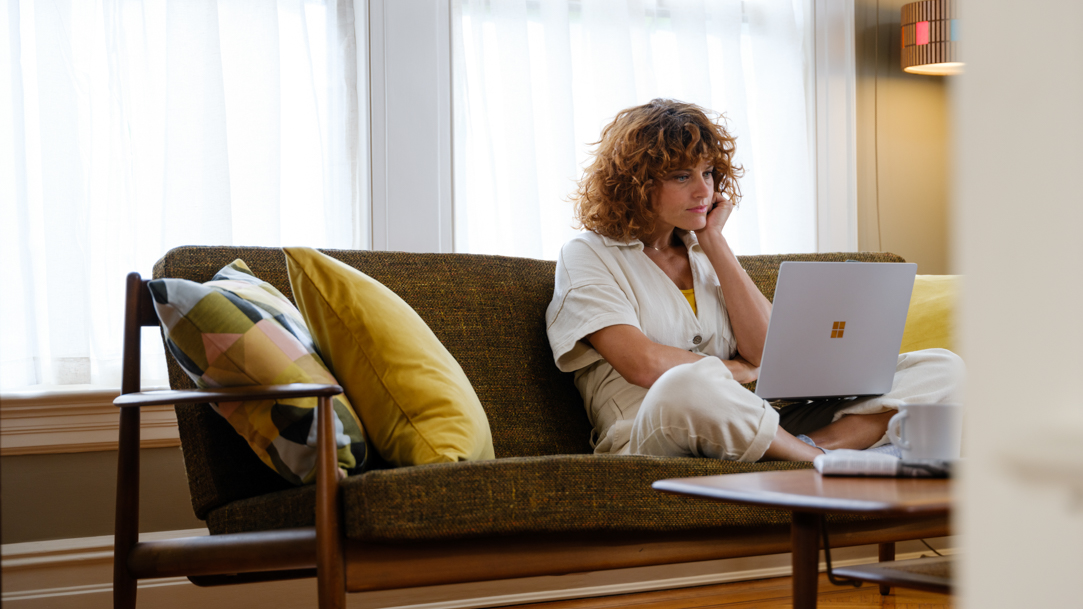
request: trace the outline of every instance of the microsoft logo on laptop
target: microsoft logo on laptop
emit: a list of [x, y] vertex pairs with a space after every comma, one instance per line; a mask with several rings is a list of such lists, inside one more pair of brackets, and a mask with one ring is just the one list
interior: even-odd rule
[[843, 338], [846, 322], [844, 321], [835, 321], [833, 324], [833, 328], [831, 334], [831, 338]]

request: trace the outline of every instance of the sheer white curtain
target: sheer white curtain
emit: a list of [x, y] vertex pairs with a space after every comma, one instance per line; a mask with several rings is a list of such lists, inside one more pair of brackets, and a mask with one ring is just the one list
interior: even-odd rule
[[[119, 385], [124, 274], [135, 269], [148, 277], [153, 264], [168, 248], [186, 244], [345, 247], [366, 246], [361, 170], [357, 46], [352, 0], [10, 0], [0, 12], [0, 48], [0, 147], [0, 252], [3, 295], [0, 302], [0, 388], [77, 384]], [[160, 339], [150, 335], [145, 341], [150, 378], [164, 378]]]
[[661, 96], [691, 102], [726, 115], [728, 128], [737, 136], [737, 160], [747, 171], [741, 183], [744, 198], [727, 231], [736, 252], [744, 254], [816, 251], [816, 208], [809, 94], [811, 2], [795, 0], [456, 0], [453, 21], [455, 180], [455, 235], [457, 251], [555, 258], [561, 245], [574, 234], [569, 196], [601, 128], [620, 110]]

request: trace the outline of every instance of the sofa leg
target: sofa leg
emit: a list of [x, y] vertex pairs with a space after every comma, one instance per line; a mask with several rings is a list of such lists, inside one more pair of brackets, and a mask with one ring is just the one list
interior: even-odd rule
[[319, 609], [345, 609], [345, 587], [343, 541], [341, 531], [338, 489], [338, 467], [334, 432], [332, 403], [330, 397], [320, 397], [318, 403], [317, 411], [318, 441], [317, 486], [316, 493], [317, 567]]
[[140, 412], [138, 408], [122, 408], [120, 414], [120, 423], [114, 546], [113, 585], [113, 609], [135, 609], [137, 597], [137, 580], [129, 572], [127, 563], [129, 554], [138, 541], [139, 489]]
[[[878, 558], [879, 562], [889, 562], [895, 560], [895, 542], [890, 542], [888, 543], [881, 543], [878, 547]], [[883, 596], [889, 595], [891, 591], [891, 586], [882, 583], [879, 587], [880, 594]]]
[[125, 581], [119, 581], [115, 578], [113, 584], [113, 605], [114, 609], [135, 609], [136, 605], [137, 585], [136, 580], [129, 578]]
[[339, 569], [337, 575], [329, 572], [334, 569], [325, 569], [322, 565], [318, 572], [318, 605], [319, 609], [345, 609], [346, 605], [344, 581], [342, 575], [342, 569]]
[[[332, 552], [328, 552], [318, 543], [317, 571], [318, 599], [318, 609], [345, 609], [346, 605], [343, 558], [340, 552], [336, 557]], [[337, 544], [341, 549], [341, 543]]]

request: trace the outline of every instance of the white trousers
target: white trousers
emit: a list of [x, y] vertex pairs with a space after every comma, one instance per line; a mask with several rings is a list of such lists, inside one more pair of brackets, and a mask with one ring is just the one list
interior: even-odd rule
[[[721, 359], [706, 356], [701, 361], [672, 368], [661, 376], [648, 391], [632, 424], [629, 444], [621, 453], [663, 456], [692, 456], [752, 462], [761, 459], [779, 429], [779, 415], [775, 408], [736, 382]], [[880, 396], [840, 401], [831, 421], [852, 414], [873, 414], [896, 409], [906, 403], [940, 403], [958, 401], [958, 391], [963, 371], [962, 360], [952, 352], [942, 349], [930, 349], [900, 354], [891, 392]], [[873, 446], [887, 442], [886, 436]], [[788, 408], [803, 408], [797, 404]]]

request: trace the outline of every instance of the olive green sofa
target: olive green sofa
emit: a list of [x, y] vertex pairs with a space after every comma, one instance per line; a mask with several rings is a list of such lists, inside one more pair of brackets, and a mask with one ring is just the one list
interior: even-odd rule
[[[739, 463], [703, 459], [593, 455], [589, 442], [591, 428], [571, 375], [557, 371], [546, 336], [544, 316], [553, 290], [554, 262], [501, 256], [324, 250], [328, 254], [382, 282], [411, 305], [463, 367], [489, 417], [496, 460], [374, 470], [345, 479], [339, 486], [347, 592], [653, 565], [785, 552], [789, 549], [789, 516], [785, 511], [721, 504], [678, 497], [651, 490], [652, 481], [667, 478], [811, 467], [809, 463]], [[175, 407], [194, 511], [214, 535], [309, 527], [315, 524], [316, 488], [291, 486], [257, 459], [234, 430], [205, 403]], [[155, 265], [154, 276], [205, 282], [232, 260], [242, 258], [254, 273], [292, 298], [283, 253], [277, 249], [248, 247], [180, 247], [169, 252]], [[946, 519], [877, 519], [855, 518], [829, 519], [832, 545], [883, 543], [948, 533]], [[784, 260], [829, 260], [902, 261], [893, 254], [840, 253], [830, 254], [742, 257], [741, 262], [767, 297], [772, 298], [779, 264]], [[170, 383], [174, 390], [192, 388], [191, 380], [170, 360]], [[193, 578], [197, 583], [215, 584], [246, 580], [227, 577]], [[314, 576], [314, 570], [297, 570], [295, 576]]]

